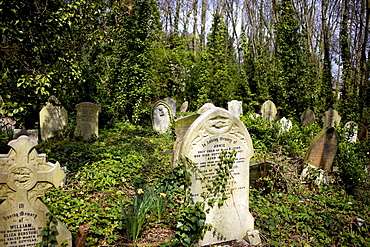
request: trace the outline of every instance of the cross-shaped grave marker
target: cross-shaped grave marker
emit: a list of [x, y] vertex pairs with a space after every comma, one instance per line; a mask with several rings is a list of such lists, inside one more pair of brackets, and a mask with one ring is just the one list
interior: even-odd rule
[[[43, 196], [46, 189], [53, 186], [58, 187], [61, 185], [65, 175], [58, 162], [55, 164], [46, 161], [46, 154], [38, 154], [35, 148], [37, 141], [31, 139], [27, 136], [20, 136], [18, 139], [10, 141], [8, 145], [12, 148], [8, 154], [0, 154], [0, 199], [5, 200], [0, 205], [0, 246], [22, 247], [23, 246], [35, 246], [43, 240], [40, 234], [42, 230], [46, 225], [48, 208], [39, 198]], [[59, 234], [57, 237], [58, 245], [67, 240], [68, 246], [72, 246], [72, 240], [71, 233], [58, 221], [56, 225]]]

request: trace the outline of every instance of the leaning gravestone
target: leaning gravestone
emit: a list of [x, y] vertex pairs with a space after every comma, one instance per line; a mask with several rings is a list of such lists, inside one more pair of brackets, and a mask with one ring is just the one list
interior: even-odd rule
[[239, 117], [239, 116], [243, 114], [242, 103], [242, 101], [233, 100], [229, 102], [228, 103], [228, 110], [233, 114]]
[[[45, 204], [38, 198], [43, 196], [46, 189], [53, 186], [59, 187], [65, 177], [65, 175], [58, 162], [54, 164], [46, 161], [46, 154], [38, 154], [34, 147], [38, 143], [26, 136], [22, 136], [17, 139], [10, 141], [8, 145], [12, 148], [8, 154], [0, 154], [0, 199], [6, 200], [0, 204], [0, 246], [14, 246], [18, 247], [25, 246], [35, 246], [42, 241], [41, 231], [46, 225], [48, 218], [46, 215], [49, 211]], [[67, 246], [72, 246], [72, 238], [71, 234], [65, 226], [57, 219], [56, 228], [58, 231], [57, 239], [59, 247], [63, 242], [67, 242]]]
[[[59, 102], [55, 97], [50, 97], [49, 100], [39, 113], [40, 121], [40, 125], [41, 139], [45, 141], [46, 140], [54, 136], [54, 134], [61, 131], [68, 123], [68, 113], [64, 107], [62, 106], [58, 106]], [[54, 105], [53, 103], [52, 101], [54, 101]]]
[[322, 118], [323, 123], [324, 125], [324, 129], [330, 127], [335, 127], [339, 126], [339, 125], [341, 118], [337, 111], [330, 108], [329, 110], [325, 112], [323, 117]]
[[[210, 231], [206, 231], [204, 238], [197, 244], [201, 246], [243, 238], [244, 237], [250, 240], [254, 237], [259, 240], [258, 231], [254, 231], [254, 220], [249, 210], [249, 161], [253, 154], [253, 148], [252, 141], [248, 132], [241, 120], [238, 117], [226, 110], [218, 107], [212, 107], [199, 116], [191, 125], [187, 131], [184, 137], [181, 145], [179, 154], [192, 160], [203, 175], [201, 175], [190, 168], [192, 186], [191, 191], [194, 202], [203, 201], [201, 194], [207, 191], [207, 186], [212, 185], [212, 182], [215, 178], [216, 170], [218, 166], [219, 156], [224, 151], [236, 151], [237, 153], [231, 172], [232, 176], [229, 178], [227, 187], [225, 188], [228, 198], [221, 207], [215, 206], [209, 209], [206, 218], [206, 222], [212, 225], [225, 239], [220, 239]], [[220, 199], [216, 197], [215, 200]]]
[[88, 140], [95, 136], [96, 137], [98, 137], [98, 127], [99, 113], [101, 109], [101, 107], [93, 103], [89, 102], [83, 102], [76, 105], [75, 108], [77, 110], [76, 121], [75, 135], [77, 136], [81, 136], [83, 140]]
[[188, 108], [188, 103], [189, 105], [188, 101], [185, 100], [182, 104], [180, 108], [180, 113], [185, 113], [186, 112]]
[[267, 119], [269, 121], [275, 120], [276, 118], [277, 113], [277, 109], [275, 105], [272, 101], [269, 100], [264, 103], [263, 104], [261, 108], [261, 112], [262, 118]]
[[307, 109], [301, 114], [300, 118], [302, 125], [307, 127], [311, 125], [315, 122], [315, 116], [314, 112], [310, 109], [309, 108]]
[[338, 145], [338, 140], [339, 140], [337, 132], [334, 127], [329, 127], [320, 131], [317, 135], [312, 141], [308, 149], [304, 162], [305, 164], [309, 164], [315, 167], [320, 168], [326, 171], [331, 171], [333, 162], [337, 151]]
[[171, 125], [174, 118], [174, 113], [172, 107], [165, 102], [166, 101], [158, 100], [154, 105], [152, 109], [151, 114], [153, 129], [157, 132], [161, 133], [165, 133], [169, 130]]

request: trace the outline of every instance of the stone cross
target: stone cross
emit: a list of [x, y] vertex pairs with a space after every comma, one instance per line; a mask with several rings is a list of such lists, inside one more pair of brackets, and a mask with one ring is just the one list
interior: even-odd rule
[[[194, 116], [195, 120], [191, 119], [190, 126], [187, 130], [183, 138], [179, 148], [179, 155], [186, 157], [193, 161], [195, 165], [198, 169], [189, 168], [192, 183], [191, 190], [192, 197], [194, 202], [203, 201], [202, 195], [212, 183], [215, 179], [220, 159], [220, 154], [224, 151], [230, 152], [235, 151], [236, 153], [235, 162], [230, 170], [231, 174], [227, 181], [225, 192], [228, 197], [223, 205], [205, 209], [209, 209], [206, 215], [206, 223], [210, 223], [225, 239], [220, 239], [211, 231], [206, 231], [204, 238], [197, 244], [200, 246], [208, 245], [231, 240], [246, 238], [250, 241], [257, 231], [254, 230], [254, 220], [249, 210], [249, 161], [253, 154], [253, 148], [252, 141], [248, 132], [241, 120], [236, 116], [227, 110], [217, 107], [211, 107], [199, 116]], [[211, 195], [215, 200], [219, 200], [219, 195]]]
[[341, 117], [335, 109], [334, 111], [331, 107], [329, 110], [324, 113], [325, 114], [322, 118], [323, 124], [324, 122], [324, 126], [323, 128], [325, 129], [329, 127], [335, 127], [339, 126], [340, 120], [341, 122]]
[[[27, 136], [21, 136], [17, 139], [9, 142], [11, 149], [8, 154], [0, 154], [0, 198], [5, 200], [0, 205], [0, 246], [34, 246], [43, 240], [40, 234], [48, 219], [46, 215], [49, 211], [46, 206], [39, 198], [44, 196], [44, 191], [52, 186], [59, 187], [65, 177], [65, 175], [58, 162], [54, 164], [46, 161], [46, 154], [38, 154], [34, 147], [38, 144]], [[57, 227], [59, 235], [57, 236], [58, 246], [66, 240], [68, 246], [72, 246], [72, 238], [70, 232], [58, 221]]]
[[269, 121], [275, 120], [276, 118], [277, 113], [277, 109], [275, 105], [272, 101], [268, 100], [269, 101], [264, 102], [261, 108], [261, 112], [262, 118], [263, 118]]

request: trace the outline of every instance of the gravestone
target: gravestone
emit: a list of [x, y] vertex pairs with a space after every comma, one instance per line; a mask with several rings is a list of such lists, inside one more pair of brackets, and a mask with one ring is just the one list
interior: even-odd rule
[[163, 101], [165, 102], [171, 107], [173, 116], [176, 116], [176, 101], [174, 99], [170, 98], [164, 98]]
[[[68, 123], [68, 113], [64, 107], [58, 105], [60, 104], [56, 97], [50, 97], [49, 100], [39, 113], [41, 138], [44, 141], [54, 136], [54, 134], [61, 131]], [[52, 101], [54, 101], [54, 105], [53, 103]]]
[[239, 117], [239, 116], [243, 114], [242, 103], [242, 101], [233, 100], [229, 102], [228, 103], [228, 110], [233, 114]]
[[188, 105], [188, 101], [185, 100], [182, 104], [180, 108], [180, 113], [185, 113], [187, 111]]
[[96, 137], [98, 137], [98, 127], [99, 113], [101, 109], [101, 107], [93, 103], [89, 102], [83, 102], [76, 105], [75, 108], [77, 111], [76, 120], [75, 135], [77, 136], [81, 136], [83, 140], [88, 140], [95, 136]]
[[33, 140], [38, 141], [38, 130], [36, 129], [29, 129], [31, 130], [25, 129], [14, 129], [13, 135], [13, 139], [16, 139], [23, 135], [27, 136]]
[[248, 132], [241, 120], [238, 117], [226, 110], [218, 107], [212, 107], [199, 116], [191, 125], [188, 129], [183, 139], [180, 149], [179, 154], [192, 160], [204, 176], [190, 168], [192, 186], [191, 191], [194, 202], [203, 201], [201, 194], [207, 191], [207, 186], [212, 184], [212, 182], [215, 178], [216, 170], [218, 166], [219, 156], [224, 151], [237, 151], [235, 162], [232, 167], [231, 172], [232, 177], [228, 179], [228, 184], [226, 188], [226, 193], [228, 198], [221, 207], [215, 206], [209, 209], [206, 218], [206, 223], [210, 223], [226, 239], [220, 239], [210, 231], [206, 231], [204, 238], [197, 244], [201, 246], [232, 240], [239, 239], [244, 237], [249, 239], [258, 238], [258, 231], [254, 231], [254, 220], [249, 210], [249, 161], [253, 154], [253, 148], [252, 141]]
[[344, 126], [346, 138], [349, 142], [353, 142], [352, 143], [357, 141], [357, 139], [359, 127], [355, 122], [351, 121], [348, 121]]
[[333, 162], [337, 151], [338, 145], [338, 140], [339, 140], [337, 132], [334, 127], [329, 127], [320, 131], [317, 135], [311, 142], [306, 155], [304, 162], [305, 164], [309, 164], [315, 167], [320, 168], [326, 171], [331, 171]]
[[275, 105], [272, 101], [269, 100], [264, 103], [263, 104], [261, 108], [261, 114], [262, 118], [267, 119], [265, 120], [271, 121], [276, 119], [277, 111], [277, 109]]
[[361, 141], [369, 137], [368, 130], [368, 128], [364, 125], [361, 123], [360, 126], [360, 130], [358, 134], [358, 140]]
[[[0, 204], [0, 246], [35, 246], [42, 241], [41, 232], [49, 218], [45, 215], [49, 212], [47, 206], [38, 198], [44, 196], [44, 191], [52, 186], [59, 187], [65, 176], [65, 175], [58, 162], [54, 164], [46, 161], [46, 154], [38, 154], [34, 147], [38, 143], [26, 136], [21, 136], [17, 139], [9, 142], [11, 149], [8, 154], [0, 154], [0, 199], [6, 200]], [[58, 231], [57, 239], [59, 247], [65, 240], [68, 246], [72, 247], [72, 238], [71, 234], [65, 226], [57, 219], [56, 227]]]
[[205, 103], [203, 106], [198, 109], [197, 113], [202, 114], [210, 109], [215, 107], [216, 106], [212, 103]]
[[166, 103], [165, 101], [159, 100], [154, 105], [151, 112], [152, 123], [153, 129], [157, 132], [161, 133], [165, 133], [170, 129], [172, 122], [174, 118], [174, 114], [171, 106]]
[[6, 117], [2, 117], [1, 119], [0, 117], [0, 127], [2, 131], [5, 131], [14, 132], [16, 121], [10, 118]]
[[325, 112], [323, 118], [322, 116], [322, 120], [324, 124], [324, 129], [330, 127], [335, 127], [339, 126], [339, 125], [341, 118], [336, 110], [333, 110], [331, 107], [329, 110]]
[[315, 116], [314, 112], [310, 109], [309, 108], [307, 109], [302, 113], [300, 117], [301, 123], [302, 125], [307, 127], [314, 123], [315, 121]]
[[288, 132], [292, 127], [292, 122], [284, 117], [283, 118], [279, 120], [280, 128], [279, 133], [286, 132]]

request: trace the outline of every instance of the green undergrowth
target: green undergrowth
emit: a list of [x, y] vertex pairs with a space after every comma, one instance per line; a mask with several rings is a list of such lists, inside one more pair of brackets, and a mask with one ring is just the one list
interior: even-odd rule
[[[125, 122], [112, 124], [110, 128], [100, 129], [99, 137], [89, 142], [84, 142], [65, 135], [40, 143], [37, 147], [38, 153], [47, 153], [48, 160], [54, 163], [58, 161], [66, 170], [67, 176], [63, 187], [47, 191], [42, 199], [53, 214], [63, 222], [75, 237], [78, 227], [84, 224], [89, 224], [91, 229], [85, 246], [120, 246], [124, 242], [130, 242], [130, 236], [138, 241], [151, 241], [147, 233], [155, 234], [157, 229], [167, 230], [176, 238], [166, 242], [165, 246], [179, 246], [182, 240], [200, 235], [197, 229], [205, 216], [195, 207], [187, 207], [184, 189], [188, 184], [188, 176], [181, 166], [172, 167], [171, 162], [174, 138], [172, 134], [159, 135], [148, 128], [136, 126]], [[343, 141], [340, 129], [341, 142], [335, 163], [337, 178], [334, 184], [320, 185], [315, 183], [315, 177], [306, 183], [302, 183], [299, 176], [303, 159], [310, 142], [320, 130], [320, 126], [301, 127], [295, 122], [290, 132], [279, 133], [279, 125], [275, 122], [267, 123], [260, 119], [252, 119], [241, 116], [254, 142], [255, 152], [254, 160], [267, 160], [275, 163], [266, 177], [258, 181], [259, 188], [250, 191], [250, 209], [255, 219], [255, 228], [260, 231], [263, 246], [369, 246], [370, 199], [369, 176], [364, 170], [370, 163], [368, 141], [353, 144]], [[142, 211], [146, 216], [140, 221], [132, 221], [132, 216], [136, 217], [135, 208], [142, 203], [140, 197], [153, 199], [153, 205]], [[127, 230], [131, 226], [136, 226], [135, 232]], [[187, 223], [179, 228], [179, 221]], [[156, 200], [161, 203], [160, 207], [155, 205]], [[140, 195], [149, 191], [151, 195]], [[184, 232], [190, 233], [185, 237]], [[190, 236], [193, 232], [198, 235]]]

